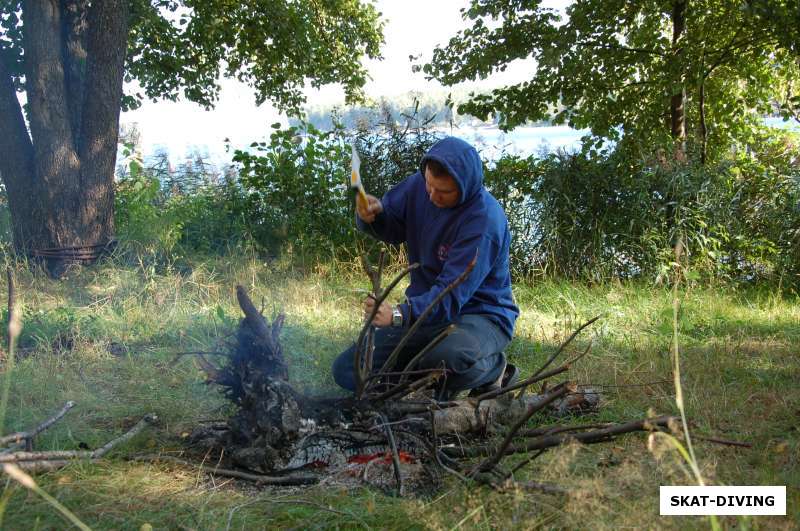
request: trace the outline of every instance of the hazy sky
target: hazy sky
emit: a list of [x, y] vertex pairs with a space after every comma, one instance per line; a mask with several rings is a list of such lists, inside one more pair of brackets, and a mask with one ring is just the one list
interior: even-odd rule
[[[121, 114], [122, 123], [136, 122], [142, 134], [145, 153], [151, 152], [153, 145], [166, 145], [173, 157], [181, 157], [193, 146], [208, 146], [217, 151], [222, 148], [224, 138], [229, 137], [234, 145], [242, 145], [262, 137], [269, 132], [269, 124], [280, 121], [285, 123], [285, 118], [267, 103], [257, 108], [251, 89], [235, 80], [222, 80], [221, 97], [214, 110], [206, 111], [199, 105], [188, 102], [145, 102], [140, 109]], [[441, 88], [438, 83], [426, 81], [422, 73], [412, 73], [408, 55], [422, 55], [423, 60], [429, 58], [432, 50], [437, 44], [444, 44], [460, 29], [466, 27], [459, 10], [469, 4], [469, 0], [378, 0], [376, 4], [385, 21], [385, 44], [382, 50], [383, 60], [365, 62], [372, 80], [364, 87], [370, 97], [389, 96], [406, 93], [412, 90], [423, 91]], [[466, 86], [488, 88], [524, 79], [534, 64], [521, 62], [501, 74], [479, 83], [471, 83]], [[340, 88], [333, 86], [319, 90], [307, 90], [309, 104], [343, 103], [343, 94]], [[543, 5], [562, 9], [570, 0], [545, 0]]]

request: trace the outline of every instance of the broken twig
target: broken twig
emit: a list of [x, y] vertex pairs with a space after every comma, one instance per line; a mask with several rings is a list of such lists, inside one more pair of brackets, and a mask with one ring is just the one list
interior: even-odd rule
[[1, 437], [0, 438], [0, 445], [5, 445], [11, 443], [19, 443], [27, 440], [31, 440], [39, 434], [47, 429], [63, 417], [68, 411], [74, 407], [76, 403], [73, 401], [68, 401], [62, 408], [62, 409], [32, 430], [28, 431], [14, 433]]
[[392, 456], [393, 469], [397, 484], [397, 492], [399, 497], [404, 496], [404, 488], [401, 471], [399, 455], [395, 438], [388, 420], [384, 414], [378, 414], [381, 420], [387, 436]]
[[250, 481], [260, 485], [274, 485], [291, 486], [315, 484], [319, 481], [319, 477], [309, 474], [302, 474], [282, 476], [269, 476], [249, 473], [241, 471], [221, 468], [200, 464], [193, 463], [189, 461], [172, 456], [157, 455], [135, 456], [134, 461], [160, 461], [171, 462], [198, 469], [209, 474], [217, 476], [228, 477]]
[[[83, 459], [95, 460], [104, 456], [114, 447], [131, 439], [157, 418], [155, 414], [148, 414], [124, 434], [110, 441], [103, 446], [95, 450], [59, 451], [28, 452], [24, 451], [0, 454], [0, 463], [16, 463], [21, 467], [29, 470], [34, 469], [39, 465], [44, 468], [51, 469], [59, 468], [72, 460]], [[41, 464], [46, 462], [53, 463], [64, 461], [59, 466]]]

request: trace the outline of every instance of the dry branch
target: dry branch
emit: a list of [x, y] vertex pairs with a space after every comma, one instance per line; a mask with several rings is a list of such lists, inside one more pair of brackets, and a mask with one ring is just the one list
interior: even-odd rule
[[752, 443], [724, 439], [713, 437], [702, 436], [696, 435], [692, 435], [693, 438], [703, 441], [722, 445], [740, 447], [749, 448], [753, 447]]
[[173, 456], [155, 455], [148, 455], [133, 457], [137, 461], [146, 461], [155, 462], [160, 461], [171, 462], [198, 469], [206, 473], [216, 476], [229, 477], [253, 482], [260, 485], [272, 485], [289, 486], [310, 485], [319, 482], [319, 477], [311, 474], [300, 474], [281, 476], [270, 476], [250, 473], [242, 471], [215, 467], [211, 466], [193, 463]]
[[474, 469], [475, 472], [485, 472], [493, 470], [505, 455], [507, 450], [520, 429], [529, 421], [532, 416], [557, 399], [562, 397], [569, 392], [574, 391], [574, 386], [566, 385], [560, 385], [541, 397], [541, 400], [529, 406], [526, 412], [511, 428], [495, 454], [483, 462]]
[[408, 341], [442, 299], [459, 285], [468, 277], [477, 262], [477, 251], [475, 256], [460, 275], [436, 296], [415, 321], [401, 339], [387, 359], [379, 371], [380, 374], [392, 370], [403, 348]]
[[538, 482], [529, 481], [527, 482], [517, 483], [520, 487], [532, 490], [536, 490], [551, 494], [565, 494], [570, 491], [556, 485], [542, 483]]
[[394, 371], [385, 373], [381, 375], [377, 374], [372, 374], [366, 378], [368, 380], [372, 380], [377, 379], [381, 377], [389, 377], [396, 376], [401, 377], [420, 376], [424, 376], [430, 374], [434, 372], [439, 372], [443, 369], [439, 368], [431, 368], [429, 369], [422, 369], [410, 371]]
[[22, 468], [30, 471], [49, 470], [60, 468], [72, 461], [78, 459], [96, 460], [104, 456], [114, 447], [129, 440], [138, 434], [149, 424], [157, 420], [155, 414], [147, 415], [123, 435], [112, 440], [105, 445], [93, 451], [56, 451], [28, 452], [24, 451], [0, 454], [0, 463], [14, 463]]
[[0, 445], [5, 445], [11, 443], [18, 443], [31, 440], [54, 424], [59, 420], [71, 409], [75, 406], [75, 401], [68, 401], [62, 408], [62, 409], [52, 416], [30, 431], [18, 432], [1, 437], [0, 438]]
[[[590, 444], [608, 441], [619, 435], [639, 431], [652, 431], [659, 427], [667, 428], [670, 422], [675, 422], [678, 417], [668, 416], [661, 416], [618, 424], [614, 424], [602, 429], [577, 433], [563, 433], [543, 436], [523, 444], [509, 446], [503, 454], [504, 456], [523, 452], [532, 452], [560, 445], [572, 440], [585, 444]], [[498, 446], [475, 446], [467, 448], [444, 448], [445, 452], [453, 457], [477, 457], [498, 451]]]
[[380, 402], [393, 398], [398, 399], [408, 395], [437, 381], [445, 371], [440, 369], [419, 379], [405, 382], [397, 385], [382, 393], [370, 398], [371, 401]]
[[432, 349], [436, 347], [443, 340], [456, 330], [456, 326], [451, 324], [430, 341], [417, 355], [412, 358], [401, 373], [400, 383], [404, 382], [409, 376], [413, 375], [414, 369], [419, 361]]
[[387, 437], [391, 451], [393, 470], [397, 484], [397, 490], [398, 496], [402, 497], [404, 494], [404, 488], [397, 445], [395, 438], [390, 425], [385, 415], [379, 413], [379, 417], [383, 424]]
[[590, 424], [571, 426], [547, 426], [520, 431], [518, 435], [520, 437], [527, 438], [538, 437], [544, 435], [550, 435], [575, 431], [581, 431], [591, 429], [601, 429], [614, 425], [610, 423], [597, 423], [595, 424]]
[[[354, 356], [354, 378], [356, 390], [356, 396], [360, 398], [363, 394], [366, 378], [372, 371], [374, 349], [375, 327], [371, 325], [372, 321], [371, 319], [366, 322], [367, 326], [365, 340], [356, 344]], [[381, 287], [383, 270], [385, 255], [385, 249], [381, 249], [378, 266], [377, 269], [372, 268], [366, 255], [362, 255], [362, 264], [372, 283], [372, 289], [371, 296], [376, 300], [382, 296], [383, 292]]]
[[598, 315], [579, 326], [559, 347], [543, 365], [531, 376], [535, 377], [541, 374], [577, 336], [581, 331], [595, 322], [602, 316]]
[[511, 469], [506, 476], [506, 479], [510, 479], [513, 478], [513, 475], [520, 470], [545, 453], [546, 449], [542, 449], [536, 453], [520, 462]]
[[372, 323], [379, 310], [381, 305], [392, 291], [403, 278], [420, 265], [416, 263], [410, 265], [393, 279], [380, 295], [376, 295], [375, 304], [372, 311], [366, 320], [358, 336], [354, 353], [354, 372], [356, 387], [356, 395], [359, 399], [365, 390], [364, 386], [368, 375], [362, 370], [363, 361], [361, 349], [367, 335], [372, 327]]
[[569, 370], [570, 365], [566, 364], [555, 369], [536, 375], [530, 377], [522, 381], [494, 391], [489, 391], [473, 399], [477, 401], [482, 401], [496, 398], [518, 389], [526, 387], [537, 382], [565, 372]]
[[13, 463], [18, 467], [30, 473], [36, 473], [56, 471], [67, 466], [73, 462], [73, 460], [56, 460], [34, 461], [22, 461]]

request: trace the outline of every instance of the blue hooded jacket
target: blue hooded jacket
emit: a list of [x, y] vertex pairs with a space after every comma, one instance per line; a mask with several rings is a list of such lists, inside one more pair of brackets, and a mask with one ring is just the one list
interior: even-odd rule
[[[482, 162], [474, 147], [456, 137], [449, 137], [435, 143], [422, 159], [419, 171], [408, 177], [388, 191], [382, 199], [383, 212], [377, 215], [372, 224], [367, 224], [356, 216], [359, 229], [383, 241], [394, 244], [407, 243], [409, 262], [421, 265], [411, 273], [410, 284], [406, 291], [407, 302], [399, 306], [406, 323], [416, 320], [435, 297], [458, 277], [477, 254], [476, 265], [465, 281], [447, 295], [428, 316], [427, 323], [448, 322], [463, 314], [485, 314], [511, 338], [519, 311], [514, 301], [511, 289], [509, 262], [510, 235], [507, 218], [498, 202], [483, 186]], [[424, 173], [427, 160], [435, 160], [443, 165], [459, 186], [459, 202], [452, 208], [439, 208], [431, 202], [426, 190]]]

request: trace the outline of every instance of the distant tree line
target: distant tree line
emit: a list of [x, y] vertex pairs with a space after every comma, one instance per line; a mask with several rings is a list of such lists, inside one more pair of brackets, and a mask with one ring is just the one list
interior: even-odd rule
[[[338, 125], [350, 130], [366, 129], [378, 122], [392, 121], [400, 125], [408, 123], [409, 119], [422, 120], [434, 127], [465, 126], [498, 126], [502, 120], [500, 114], [491, 114], [483, 119], [467, 114], [460, 114], [456, 109], [454, 101], [468, 97], [467, 91], [463, 90], [448, 92], [439, 90], [430, 92], [419, 92], [413, 91], [406, 94], [392, 97], [384, 97], [358, 105], [337, 106], [332, 104], [324, 105], [309, 105], [304, 108], [303, 118], [293, 117], [289, 122], [293, 127], [305, 122], [323, 130], [330, 130]], [[525, 125], [550, 125], [550, 120], [546, 118], [529, 122]]]

